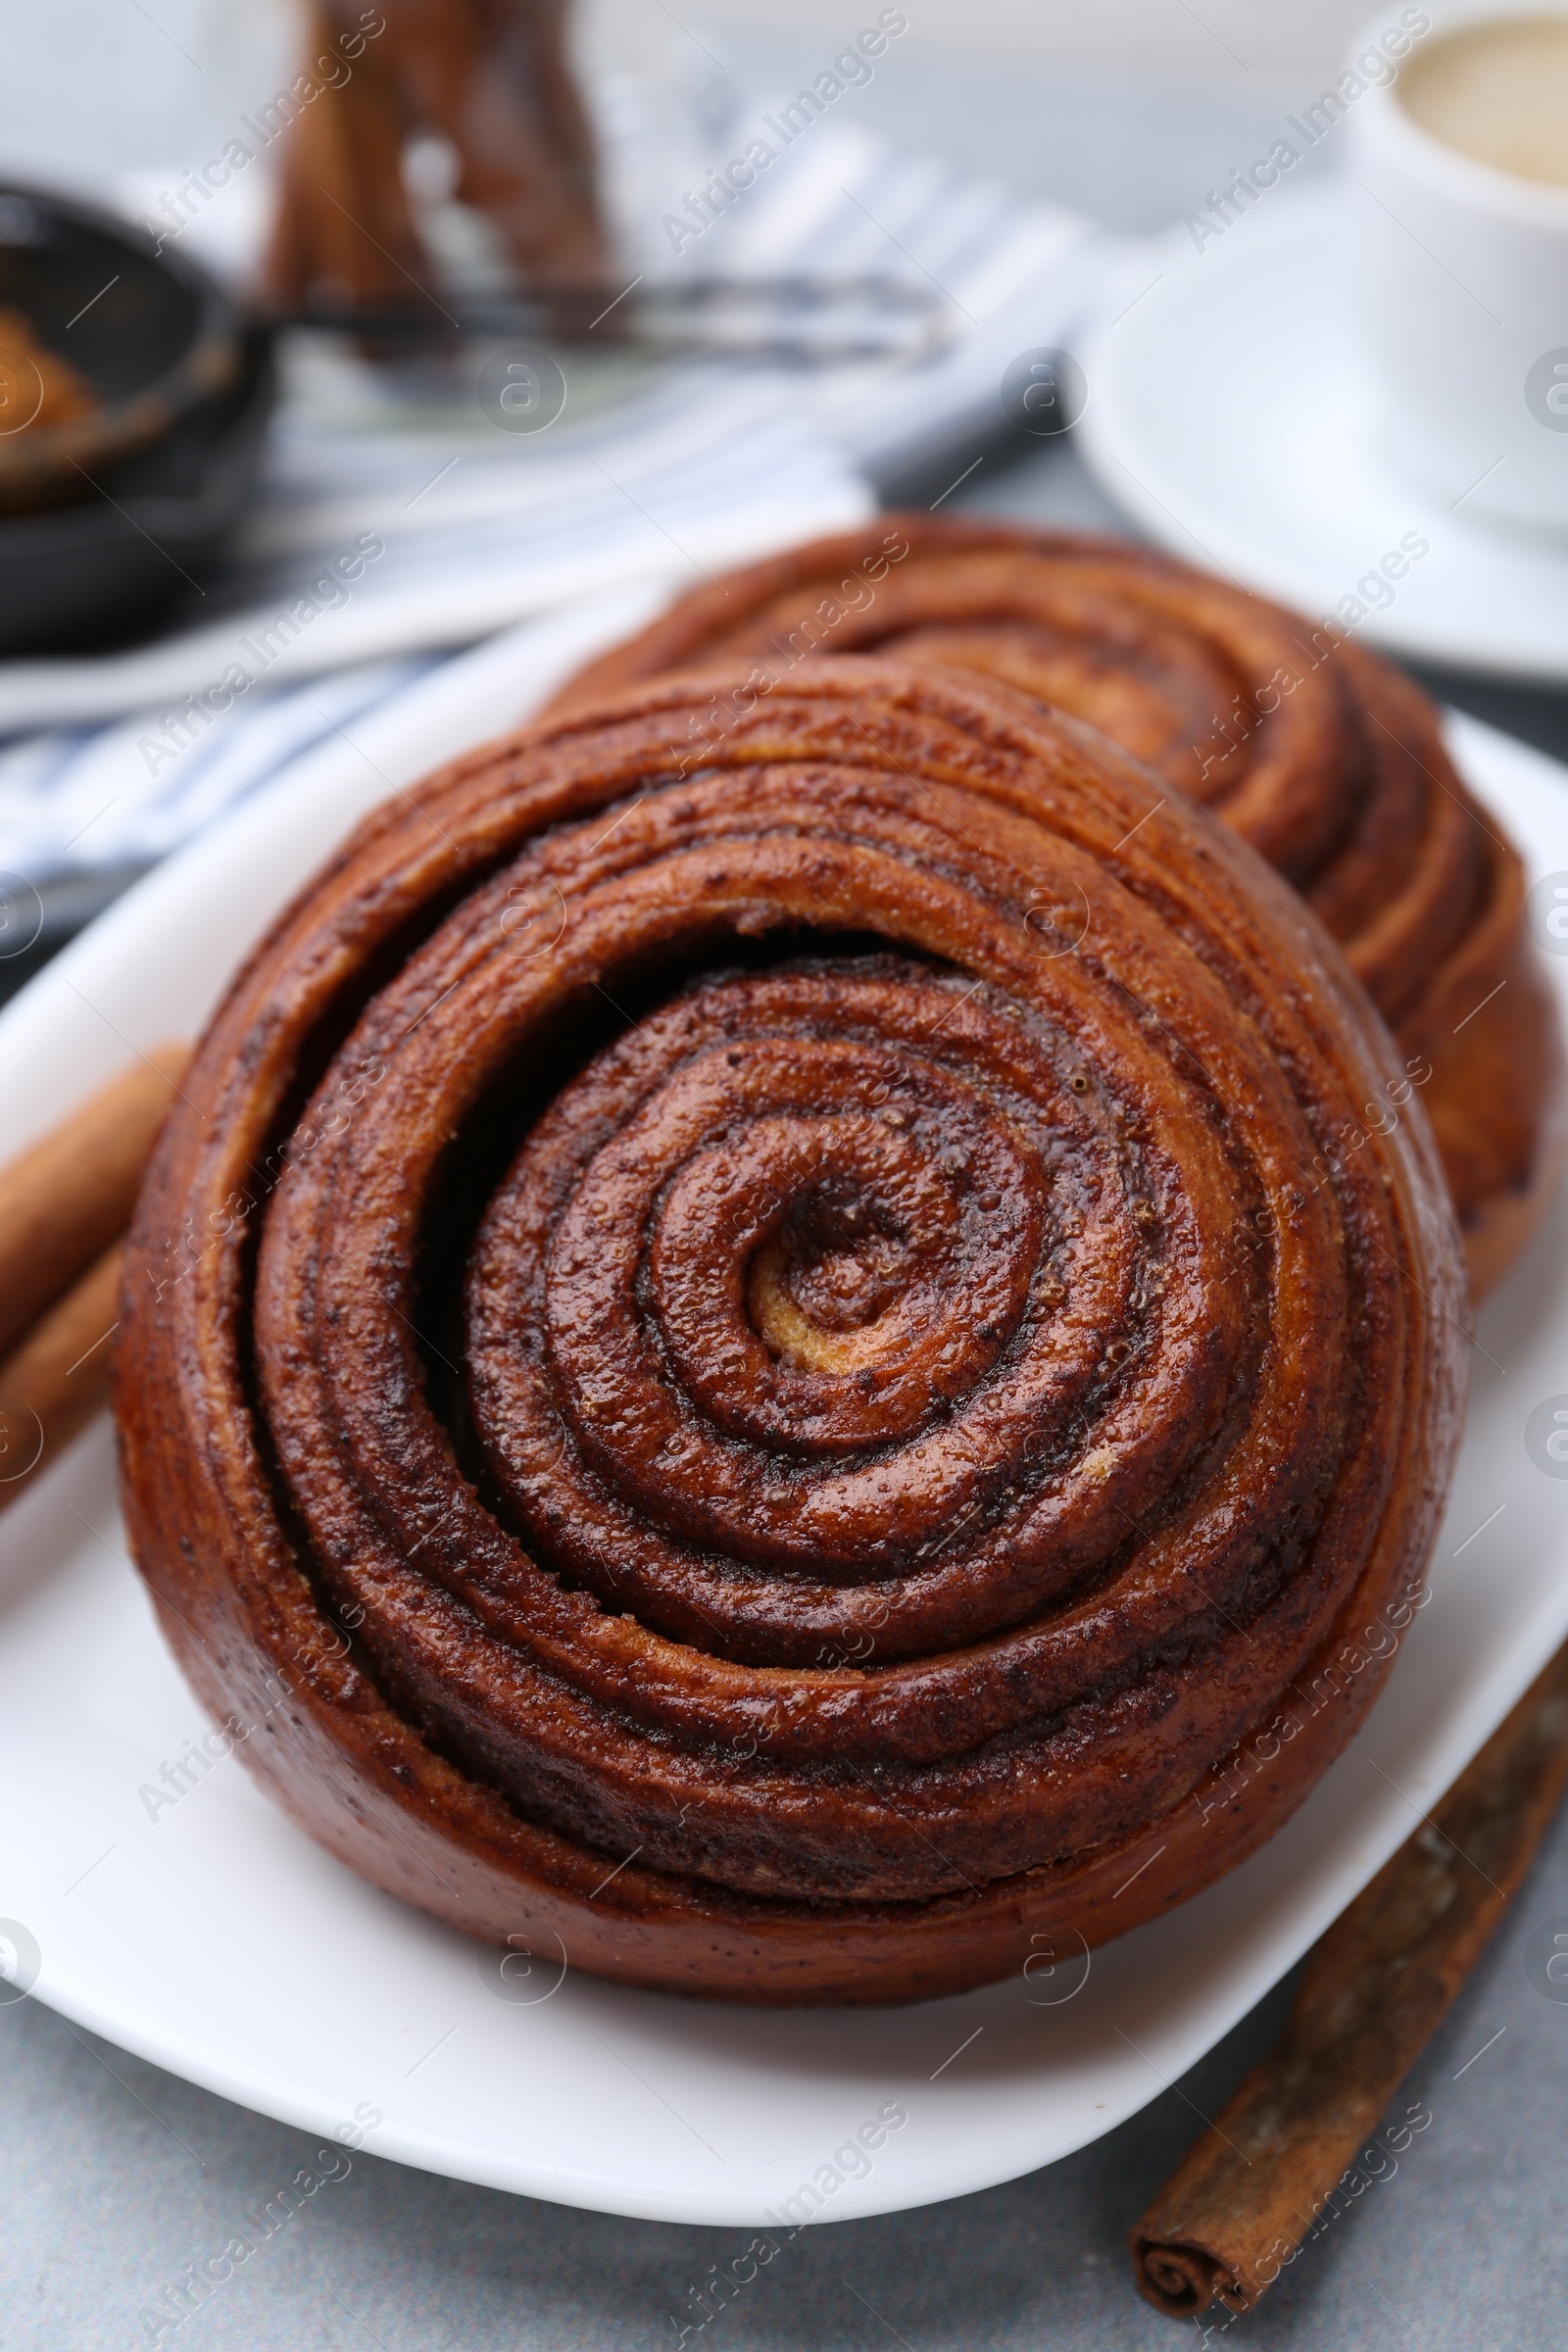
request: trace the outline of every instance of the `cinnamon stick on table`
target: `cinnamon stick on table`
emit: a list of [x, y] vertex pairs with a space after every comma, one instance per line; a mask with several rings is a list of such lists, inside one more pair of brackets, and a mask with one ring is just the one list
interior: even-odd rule
[[287, 305], [327, 303], [427, 311], [436, 326], [450, 318], [431, 292], [434, 272], [420, 240], [401, 170], [406, 142], [418, 130], [445, 137], [458, 167], [457, 197], [493, 221], [524, 279], [534, 289], [585, 287], [608, 297], [608, 246], [597, 194], [594, 136], [567, 59], [566, 0], [382, 0], [379, 28], [370, 32], [356, 0], [310, 0], [301, 65], [322, 83], [317, 99], [291, 122], [283, 149], [279, 204], [265, 273], [270, 299]]
[[1313, 1947], [1284, 2034], [1272, 2054], [1252, 2070], [1146, 2212], [1130, 2236], [1136, 2280], [1146, 2298], [1171, 2317], [1187, 2318], [1217, 2300], [1236, 2314], [1249, 2310], [1318, 2224], [1328, 2199], [1379, 2123], [1399, 2083], [1438, 2027], [1520, 1885], [1568, 1783], [1568, 1650], [1566, 1644], [1451, 1788], [1432, 1819], [1397, 1853]]
[[152, 1147], [189, 1056], [184, 1045], [162, 1045], [127, 1067], [0, 1173], [0, 1510], [5, 1510], [107, 1400], [118, 1301], [121, 1244]]

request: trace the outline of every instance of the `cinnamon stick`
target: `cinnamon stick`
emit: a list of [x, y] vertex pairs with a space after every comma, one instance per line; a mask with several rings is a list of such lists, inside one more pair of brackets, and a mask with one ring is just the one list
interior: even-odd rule
[[189, 1057], [186, 1046], [165, 1043], [137, 1059], [0, 1172], [0, 1359], [9, 1354], [38, 1317], [125, 1228], [151, 1148]]
[[119, 1238], [41, 1319], [0, 1369], [0, 1512], [4, 1511], [63, 1450], [108, 1399], [122, 1250]]
[[[274, 298], [298, 304], [324, 299], [365, 307], [396, 307], [428, 290], [427, 271], [402, 177], [402, 155], [408, 127], [389, 35], [363, 46], [346, 77], [302, 111], [289, 129], [267, 270], [269, 290]], [[318, 1], [306, 11], [304, 63], [333, 58], [339, 15]], [[342, 60], [330, 71], [345, 72]]]
[[1216, 2300], [1237, 2314], [1249, 2310], [1320, 2221], [1330, 2198], [1455, 1997], [1526, 1873], [1568, 1783], [1568, 1649], [1565, 1645], [1452, 1788], [1433, 1818], [1405, 1843], [1312, 1949], [1282, 2040], [1243, 2082], [1151, 2205], [1130, 2236], [1136, 2282], [1147, 2299], [1171, 2317], [1188, 2318]]
[[402, 174], [406, 142], [421, 130], [448, 140], [458, 164], [457, 196], [494, 221], [528, 286], [540, 290], [606, 286], [609, 250], [597, 193], [594, 134], [572, 77], [566, 47], [566, 0], [386, 0], [371, 13], [347, 0], [313, 0], [305, 15], [304, 79], [320, 79], [318, 94], [291, 122], [284, 147], [279, 204], [264, 275], [270, 299], [286, 306], [431, 307], [433, 278]]

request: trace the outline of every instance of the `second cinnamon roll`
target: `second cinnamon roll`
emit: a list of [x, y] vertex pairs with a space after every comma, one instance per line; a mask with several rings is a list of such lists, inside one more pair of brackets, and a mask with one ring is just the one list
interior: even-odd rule
[[686, 597], [637, 636], [592, 662], [552, 704], [562, 711], [641, 680], [709, 661], [741, 661], [779, 683], [806, 658], [875, 652], [916, 664], [979, 672], [1097, 726], [1176, 787], [1206, 804], [1304, 894], [1407, 1051], [1431, 1064], [1424, 1095], [1464, 1234], [1473, 1296], [1490, 1291], [1527, 1243], [1562, 1169], [1564, 1062], [1555, 1006], [1535, 965], [1525, 924], [1525, 879], [1516, 851], [1466, 790], [1446, 751], [1435, 707], [1402, 672], [1335, 632], [1169, 558], [1128, 544], [960, 517], [890, 514], [743, 569]]

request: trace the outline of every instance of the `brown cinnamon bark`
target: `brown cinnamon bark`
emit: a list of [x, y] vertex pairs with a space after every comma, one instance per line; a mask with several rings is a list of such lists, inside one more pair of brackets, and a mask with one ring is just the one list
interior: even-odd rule
[[10, 1352], [40, 1314], [124, 1230], [155, 1137], [175, 1095], [190, 1053], [184, 1044], [164, 1044], [140, 1057], [0, 1172], [0, 1359]]
[[[290, 126], [268, 270], [269, 290], [280, 301], [403, 306], [425, 288], [424, 263], [400, 172], [406, 126], [389, 34], [334, 68], [350, 76], [307, 105]], [[308, 12], [306, 60], [331, 55], [338, 27], [332, 11], [315, 6]]]
[[427, 129], [449, 138], [460, 160], [457, 196], [495, 220], [530, 287], [601, 285], [606, 273], [606, 245], [597, 204], [592, 133], [573, 83], [565, 49], [565, 0], [384, 0], [381, 30], [366, 35], [365, 13], [340, 0], [318, 0], [309, 13], [305, 69], [324, 84], [289, 126], [277, 220], [266, 273], [269, 294], [276, 303], [405, 307], [429, 294], [429, 273], [402, 177], [403, 147], [411, 134]]
[[1444, 2018], [1525, 1875], [1568, 1783], [1568, 1650], [1565, 1645], [1453, 1787], [1432, 1819], [1414, 1835], [1324, 1936], [1310, 1955], [1285, 2034], [1273, 2052], [1250, 2074], [1146, 2212], [1131, 2236], [1136, 2282], [1148, 2300], [1172, 2317], [1187, 2318], [1217, 2300], [1238, 2314], [1250, 2308], [1312, 2229], [1402, 2080]]
[[118, 1239], [41, 1319], [0, 1369], [0, 1513], [16, 1500], [108, 1401], [122, 1250]]

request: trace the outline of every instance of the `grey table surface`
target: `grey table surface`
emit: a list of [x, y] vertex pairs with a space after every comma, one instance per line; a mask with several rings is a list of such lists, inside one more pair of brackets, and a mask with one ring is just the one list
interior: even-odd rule
[[[0, 2006], [0, 2340], [18, 2352], [103, 2352], [177, 2342], [196, 2352], [583, 2352], [675, 2345], [709, 2267], [738, 2252], [748, 2233], [635, 2222], [564, 2209], [425, 2175], [364, 2155], [177, 2327], [165, 2291], [220, 2248], [312, 2153], [313, 2142], [80, 2033], [33, 1999]], [[1542, 1997], [1525, 1972], [1524, 1946], [1535, 1928], [1568, 1916], [1568, 1818], [1549, 1840], [1512, 1913], [1399, 2096], [1429, 2103], [1432, 2127], [1296, 2264], [1251, 2316], [1209, 2330], [1207, 2341], [1343, 2352], [1405, 2345], [1446, 2352], [1538, 2352], [1568, 2335], [1568, 2174], [1557, 2152], [1568, 2089], [1568, 2005]], [[1185, 2079], [1091, 2149], [1013, 2183], [932, 2208], [805, 2231], [738, 2303], [685, 2342], [736, 2352], [868, 2352], [891, 2341], [912, 2352], [1096, 2352], [1178, 2344], [1176, 2328], [1141, 2303], [1130, 2284], [1125, 2232], [1189, 2141], [1277, 2032], [1290, 1998], [1287, 1982]], [[884, 126], [1141, 228], [1185, 210], [1293, 96], [1246, 88], [1236, 97], [948, 60], [884, 76], [871, 94]], [[988, 456], [954, 502], [989, 512], [1124, 529], [1064, 443]], [[1437, 692], [1545, 747], [1568, 755], [1568, 699], [1432, 674]], [[178, 1922], [170, 1922], [170, 1966], [179, 1966]]]

